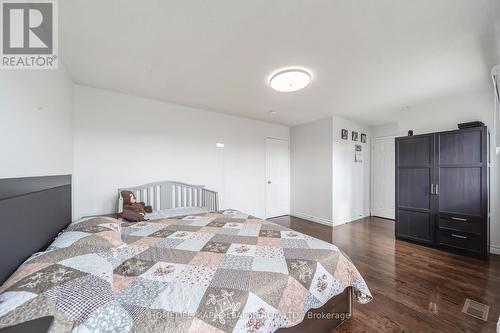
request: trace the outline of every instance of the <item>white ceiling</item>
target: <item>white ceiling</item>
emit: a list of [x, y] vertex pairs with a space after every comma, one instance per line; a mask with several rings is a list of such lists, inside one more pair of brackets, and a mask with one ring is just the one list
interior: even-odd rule
[[[495, 35], [494, 20], [500, 18], [500, 0], [262, 0], [180, 0], [176, 1], [154, 0], [60, 0], [61, 55], [75, 83], [206, 109], [290, 125], [299, 124], [331, 115], [339, 115], [371, 125], [388, 122], [393, 112], [426, 100], [473, 89], [487, 80], [490, 66], [498, 61], [499, 34]], [[313, 74], [312, 84], [304, 90], [293, 93], [278, 93], [268, 87], [268, 78], [275, 71], [288, 66], [307, 67]], [[277, 110], [277, 115], [266, 114], [270, 110]]]

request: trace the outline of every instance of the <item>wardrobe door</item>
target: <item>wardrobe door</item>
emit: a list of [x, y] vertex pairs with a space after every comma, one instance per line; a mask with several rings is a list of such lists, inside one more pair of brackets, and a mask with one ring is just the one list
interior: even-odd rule
[[432, 244], [434, 237], [434, 224], [433, 201], [431, 184], [434, 184], [434, 171], [433, 167], [434, 153], [434, 134], [430, 134], [396, 139], [396, 237], [424, 243]]
[[485, 127], [472, 129], [439, 133], [437, 137], [438, 154], [436, 168], [439, 178], [437, 196], [438, 200], [436, 209], [439, 217], [438, 244], [453, 248], [475, 252], [484, 252], [484, 237], [486, 233], [487, 206], [487, 133]]

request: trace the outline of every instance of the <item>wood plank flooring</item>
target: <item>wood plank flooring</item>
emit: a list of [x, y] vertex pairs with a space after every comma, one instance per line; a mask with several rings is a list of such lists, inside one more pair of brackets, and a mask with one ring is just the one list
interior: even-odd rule
[[[333, 332], [495, 332], [500, 312], [500, 256], [491, 255], [487, 262], [401, 241], [396, 241], [394, 237], [394, 221], [371, 217], [333, 228], [290, 216], [269, 219], [271, 221], [334, 244], [340, 247], [351, 259], [366, 281], [374, 297], [373, 301], [365, 305], [354, 303], [354, 316]], [[460, 312], [467, 297], [490, 306], [490, 311], [487, 323]]]

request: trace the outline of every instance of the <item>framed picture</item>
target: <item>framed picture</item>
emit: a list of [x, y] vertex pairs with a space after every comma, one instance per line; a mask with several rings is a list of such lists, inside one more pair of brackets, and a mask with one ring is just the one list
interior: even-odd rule
[[352, 141], [358, 141], [358, 132], [353, 131], [352, 134]]
[[366, 143], [367, 139], [367, 135], [363, 133], [361, 135], [361, 141], [362, 143]]
[[348, 130], [344, 129], [342, 129], [341, 134], [342, 139], [344, 140], [348, 140]]
[[361, 163], [363, 162], [362, 147], [361, 145], [355, 145], [355, 163]]

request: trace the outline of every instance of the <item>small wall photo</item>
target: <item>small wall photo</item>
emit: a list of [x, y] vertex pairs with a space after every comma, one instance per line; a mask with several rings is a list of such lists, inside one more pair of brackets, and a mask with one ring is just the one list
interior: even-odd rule
[[358, 132], [353, 131], [352, 134], [352, 141], [358, 141]]
[[341, 138], [344, 140], [348, 140], [348, 130], [344, 129], [342, 129], [341, 132]]

